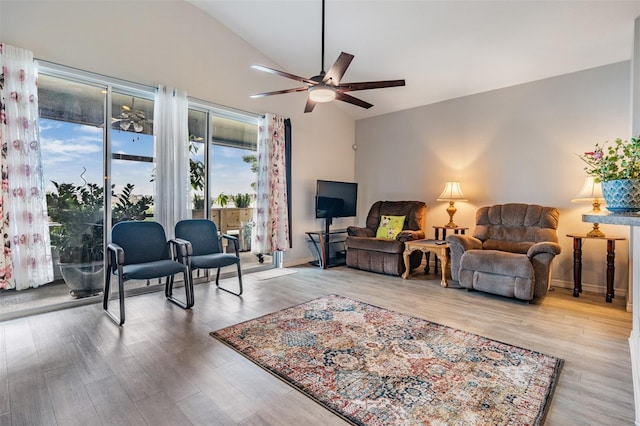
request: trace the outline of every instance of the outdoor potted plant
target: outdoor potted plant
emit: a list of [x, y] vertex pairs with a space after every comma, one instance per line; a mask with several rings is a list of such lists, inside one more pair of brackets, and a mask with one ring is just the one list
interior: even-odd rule
[[225, 208], [228, 203], [230, 197], [226, 194], [223, 192], [219, 194], [216, 200], [218, 205]]
[[580, 156], [586, 163], [585, 172], [594, 177], [594, 181], [601, 182], [604, 197], [608, 210], [615, 213], [631, 213], [640, 211], [640, 136], [633, 137], [628, 141], [619, 138], [611, 145], [596, 143], [594, 151], [586, 152]]
[[230, 197], [237, 208], [248, 208], [251, 202], [251, 195], [248, 193], [239, 193]]
[[[240, 251], [251, 251], [251, 234], [253, 225], [252, 220], [245, 221], [241, 219], [240, 246]], [[230, 197], [237, 209], [245, 209], [250, 211], [249, 206], [253, 197], [248, 193], [239, 193]], [[251, 213], [238, 213], [238, 217], [244, 218], [251, 215]]]
[[[101, 291], [103, 287], [103, 249], [104, 227], [103, 217], [104, 199], [103, 189], [96, 184], [88, 183], [82, 186], [66, 183], [53, 182], [56, 191], [47, 194], [48, 213], [50, 222], [50, 233], [52, 246], [57, 250], [61, 274], [74, 297], [83, 297], [93, 295]], [[123, 220], [144, 220], [146, 211], [152, 202], [152, 197], [144, 196], [135, 202], [131, 201], [131, 195], [135, 185], [127, 184], [120, 195], [113, 195], [116, 202], [112, 210], [112, 220], [114, 224]]]

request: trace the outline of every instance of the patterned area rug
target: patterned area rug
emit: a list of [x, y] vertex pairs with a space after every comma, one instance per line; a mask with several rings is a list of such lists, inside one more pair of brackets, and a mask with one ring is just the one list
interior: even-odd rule
[[562, 364], [561, 359], [486, 338], [335, 295], [324, 297], [216, 331], [212, 335], [347, 420], [358, 425], [424, 424], [435, 425], [542, 425]]

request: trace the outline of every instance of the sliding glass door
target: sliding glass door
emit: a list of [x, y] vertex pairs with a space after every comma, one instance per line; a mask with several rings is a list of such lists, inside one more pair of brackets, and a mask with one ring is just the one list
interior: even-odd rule
[[[42, 160], [54, 261], [54, 285], [40, 288], [60, 286], [64, 299], [56, 299], [49, 303], [65, 303], [70, 296], [78, 298], [101, 293], [104, 281], [104, 250], [111, 226], [121, 220], [152, 220], [155, 208], [154, 191], [155, 169], [153, 126], [155, 89], [50, 64], [41, 67], [38, 84]], [[215, 221], [220, 231], [239, 237], [244, 272], [271, 260], [270, 253], [258, 256], [251, 254], [251, 239], [255, 201], [257, 117], [228, 111], [214, 105], [191, 101], [189, 115], [190, 176], [193, 217], [206, 217]], [[129, 283], [128, 288], [152, 284], [146, 283]], [[8, 291], [0, 291], [4, 297]]]
[[[193, 218], [207, 217], [215, 222], [220, 232], [238, 237], [244, 270], [264, 263], [271, 264], [271, 254], [267, 253], [256, 256], [251, 254], [251, 242], [255, 202], [255, 187], [257, 167], [257, 147], [258, 131], [257, 118], [245, 115], [234, 114], [203, 106], [189, 110], [189, 116], [191, 185], [193, 192]], [[231, 249], [223, 239], [224, 250]]]
[[39, 118], [42, 153], [42, 160], [54, 263], [54, 279], [64, 278], [72, 295], [78, 297], [94, 294], [102, 289], [104, 216], [104, 151], [106, 86], [83, 83], [46, 75], [39, 75]]

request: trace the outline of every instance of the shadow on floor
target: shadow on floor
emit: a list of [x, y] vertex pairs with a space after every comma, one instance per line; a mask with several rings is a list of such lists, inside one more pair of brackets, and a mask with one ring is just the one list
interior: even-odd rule
[[[0, 321], [3, 321], [35, 314], [89, 304], [102, 302], [102, 294], [80, 298], [73, 297], [64, 281], [60, 279], [48, 284], [39, 287], [19, 291], [13, 290], [0, 290]], [[248, 252], [240, 253], [243, 274], [273, 267], [271, 256], [263, 256], [263, 263], [260, 263], [257, 256]], [[162, 283], [158, 283], [142, 281], [130, 281], [126, 283], [127, 294], [138, 294], [164, 290]], [[221, 269], [221, 279], [236, 276], [236, 265]], [[198, 270], [199, 275], [194, 275], [194, 281], [198, 283], [206, 280]], [[215, 280], [215, 271], [210, 278]], [[111, 285], [117, 287], [117, 281]], [[180, 283], [176, 283], [177, 288]]]

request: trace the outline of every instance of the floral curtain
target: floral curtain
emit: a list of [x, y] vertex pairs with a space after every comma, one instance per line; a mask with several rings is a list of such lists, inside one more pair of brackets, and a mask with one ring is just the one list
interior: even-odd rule
[[290, 249], [289, 234], [285, 146], [285, 119], [276, 115], [266, 114], [260, 122], [259, 129], [258, 152], [258, 165], [255, 231], [253, 236], [252, 249], [253, 253], [270, 253], [274, 251], [282, 251]]
[[0, 44], [0, 141], [1, 150], [0, 165], [2, 177], [0, 208], [0, 243], [4, 249], [0, 256], [0, 288], [14, 288], [18, 290], [34, 287], [53, 281], [53, 270], [42, 169], [39, 134], [38, 109], [37, 71], [32, 52], [11, 46]]
[[154, 113], [155, 155], [156, 162], [155, 183], [155, 206], [154, 219], [163, 225], [168, 236], [173, 237], [175, 223], [180, 220], [187, 219], [191, 213], [189, 199], [190, 188], [189, 173], [188, 116], [188, 102], [186, 92], [159, 85], [155, 96]]

